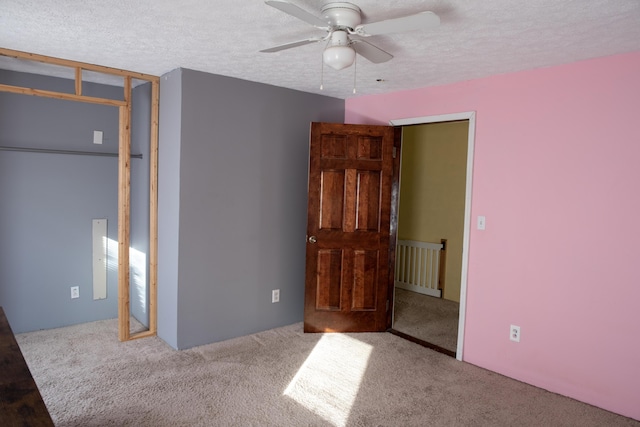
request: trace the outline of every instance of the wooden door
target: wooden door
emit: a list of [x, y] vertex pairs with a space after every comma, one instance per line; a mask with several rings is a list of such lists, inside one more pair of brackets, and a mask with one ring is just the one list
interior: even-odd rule
[[339, 331], [344, 332], [385, 331], [390, 325], [390, 316], [386, 315], [390, 309], [389, 280], [393, 270], [390, 265], [392, 254], [391, 218], [394, 140], [400, 136], [400, 131], [387, 126], [350, 125], [319, 123], [313, 123], [311, 127], [306, 258], [304, 332]]

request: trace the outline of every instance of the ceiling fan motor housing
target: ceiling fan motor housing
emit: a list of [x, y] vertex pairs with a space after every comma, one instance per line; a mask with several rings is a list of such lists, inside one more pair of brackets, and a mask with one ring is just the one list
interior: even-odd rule
[[361, 23], [361, 11], [359, 7], [353, 4], [346, 2], [333, 2], [327, 4], [322, 7], [321, 12], [323, 17], [333, 29], [347, 28], [352, 30]]

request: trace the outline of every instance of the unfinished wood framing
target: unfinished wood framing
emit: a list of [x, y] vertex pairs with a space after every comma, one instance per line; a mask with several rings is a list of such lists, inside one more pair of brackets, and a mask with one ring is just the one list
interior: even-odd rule
[[[119, 124], [118, 211], [118, 309], [119, 339], [123, 341], [155, 335], [157, 331], [157, 198], [158, 150], [159, 84], [159, 77], [151, 75], [24, 52], [0, 48], [0, 55], [23, 60], [35, 61], [47, 64], [71, 68], [75, 75], [75, 94], [0, 84], [0, 92], [6, 92], [119, 107]], [[151, 83], [151, 107], [149, 165], [150, 172], [149, 195], [149, 283], [149, 330], [134, 334], [130, 333], [130, 268], [129, 264], [130, 234], [130, 211], [131, 135], [132, 79], [147, 81]], [[83, 70], [124, 78], [123, 101], [104, 98], [86, 96], [82, 94], [82, 74]]]
[[[149, 180], [150, 184], [150, 191], [149, 210], [150, 214], [149, 223], [150, 229], [149, 236], [149, 333], [155, 335], [157, 330], [157, 270], [158, 248], [158, 224], [157, 220], [158, 204], [158, 152], [159, 106], [159, 79], [152, 81], [151, 108], [151, 119], [149, 161], [150, 176]], [[140, 337], [143, 333], [136, 335]]]
[[83, 95], [82, 94], [82, 68], [76, 66], [75, 71], [75, 94], [79, 96]]
[[[124, 101], [80, 95], [37, 89], [20, 87], [8, 85], [0, 84], [0, 91], [16, 93], [27, 95], [46, 97], [65, 100], [76, 101], [113, 106], [118, 107], [126, 105]], [[0, 49], [0, 55], [2, 50]]]
[[[129, 340], [130, 330], [129, 324], [130, 312], [130, 294], [129, 290], [130, 276], [129, 248], [130, 244], [130, 155], [130, 109], [126, 106], [119, 108], [119, 151], [118, 180], [119, 184], [118, 201], [118, 254], [118, 281], [119, 285], [118, 306], [119, 340], [124, 341]], [[123, 283], [127, 284], [127, 292], [121, 292]]]

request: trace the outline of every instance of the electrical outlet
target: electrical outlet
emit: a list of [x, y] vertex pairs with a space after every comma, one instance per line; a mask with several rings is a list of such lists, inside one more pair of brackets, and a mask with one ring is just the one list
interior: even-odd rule
[[74, 286], [70, 288], [71, 290], [71, 299], [74, 299], [79, 298], [79, 288], [78, 286]]
[[276, 303], [279, 302], [280, 296], [280, 290], [278, 289], [274, 289], [276, 290], [272, 290], [272, 303]]
[[510, 340], [516, 342], [520, 342], [521, 333], [520, 328], [519, 326], [514, 325], [510, 325]]

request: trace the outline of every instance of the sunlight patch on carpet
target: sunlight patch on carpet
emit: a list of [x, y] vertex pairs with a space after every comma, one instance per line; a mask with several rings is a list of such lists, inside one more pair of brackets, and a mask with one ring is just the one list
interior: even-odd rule
[[345, 426], [358, 393], [372, 350], [372, 346], [346, 335], [336, 333], [324, 335], [317, 344], [286, 389], [283, 393], [314, 413], [338, 427]]

